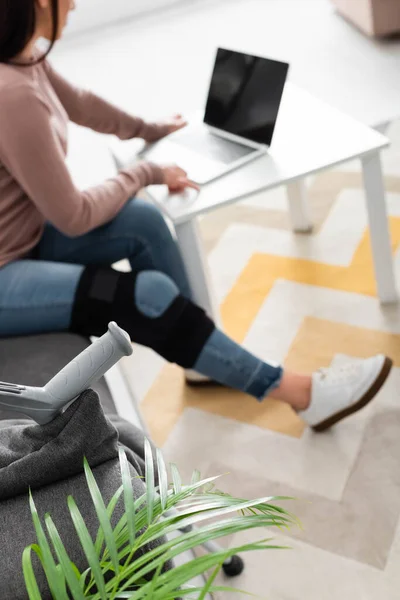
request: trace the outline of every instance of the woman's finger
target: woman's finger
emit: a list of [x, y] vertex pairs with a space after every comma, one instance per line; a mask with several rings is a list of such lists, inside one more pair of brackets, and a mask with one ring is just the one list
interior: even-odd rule
[[177, 121], [170, 126], [170, 132], [172, 133], [181, 129], [187, 126], [188, 123], [186, 121], [182, 120], [178, 121]]
[[186, 177], [184, 178], [180, 178], [179, 180], [185, 188], [190, 188], [200, 191], [200, 186]]
[[177, 166], [176, 169], [176, 176], [178, 181], [182, 180], [187, 178], [187, 172], [183, 169], [182, 168]]
[[185, 188], [185, 185], [181, 182], [180, 181], [175, 183], [174, 184], [169, 186], [169, 191], [172, 193], [178, 193], [182, 192]]

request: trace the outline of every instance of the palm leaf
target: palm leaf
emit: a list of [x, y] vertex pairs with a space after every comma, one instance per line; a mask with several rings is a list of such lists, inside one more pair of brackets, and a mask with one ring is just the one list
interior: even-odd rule
[[130, 547], [134, 546], [136, 533], [135, 528], [135, 517], [134, 498], [132, 485], [130, 472], [126, 455], [124, 450], [120, 447], [119, 452], [119, 457], [121, 468], [121, 473], [124, 493], [125, 513], [128, 526]]
[[215, 569], [213, 573], [208, 580], [206, 584], [206, 585], [201, 593], [198, 598], [198, 600], [204, 600], [207, 594], [210, 590], [212, 585], [220, 571], [223, 563], [220, 563]]
[[154, 507], [155, 489], [154, 474], [154, 466], [152, 450], [149, 440], [145, 439], [145, 476], [147, 492], [146, 496], [147, 500], [147, 524], [150, 525], [152, 521], [153, 517]]
[[[152, 600], [163, 600], [166, 594], [173, 591], [180, 592], [180, 587], [194, 578], [199, 575], [223, 562], [235, 554], [235, 549], [218, 552], [198, 557], [183, 565], [174, 568], [160, 575], [157, 582], [157, 590], [152, 593]], [[143, 593], [148, 591], [150, 584], [148, 583], [132, 594], [131, 600], [139, 600], [143, 597]], [[261, 549], [263, 545], [257, 544], [249, 544], [241, 547], [241, 552]], [[121, 589], [125, 589], [125, 583]]]
[[[196, 513], [185, 516], [177, 522], [177, 519], [170, 519], [170, 525], [164, 528], [163, 534], [167, 534], [181, 528], [196, 524], [207, 519], [216, 518], [220, 518], [233, 512], [241, 510], [261, 504], [264, 504], [269, 498], [261, 498], [261, 499], [250, 501], [245, 501], [231, 504], [222, 508], [215, 509], [204, 512]], [[291, 517], [281, 516], [274, 516], [271, 520], [275, 521], [272, 524], [288, 525], [293, 523]]]
[[182, 483], [179, 471], [177, 467], [174, 463], [170, 464], [172, 478], [173, 480], [173, 486], [175, 495], [180, 495], [181, 493], [182, 487]]
[[[162, 535], [166, 535], [174, 532], [179, 531], [192, 525], [199, 524], [212, 518], [219, 518], [228, 516], [236, 511], [237, 505], [232, 506], [228, 506], [202, 513], [197, 512], [186, 516], [180, 517], [179, 513], [170, 516], [166, 515], [162, 521], [154, 524], [137, 540], [140, 545], [156, 540]], [[257, 523], [261, 526], [267, 527], [276, 526], [280, 528], [287, 529], [295, 524], [290, 516], [285, 517], [284, 515], [276, 516], [277, 515], [260, 514], [262, 515], [245, 516], [244, 527], [248, 523]]]
[[68, 499], [68, 505], [72, 520], [79, 539], [95, 581], [101, 600], [107, 600], [107, 598], [104, 579], [95, 548], [91, 537], [81, 514], [73, 498], [70, 496]]
[[151, 582], [150, 587], [147, 593], [147, 599], [151, 600], [153, 596], [153, 594], [157, 586], [159, 577], [163, 567], [163, 566], [162, 562], [157, 568], [156, 572], [155, 572]]
[[104, 535], [108, 550], [110, 554], [115, 573], [119, 573], [119, 564], [117, 550], [113, 534], [111, 523], [100, 491], [86, 458], [84, 460], [84, 466], [85, 474], [89, 490], [101, 528], [103, 529]]
[[[169, 491], [166, 509], [164, 512], [167, 512], [191, 495], [193, 495], [194, 491], [200, 488], [205, 484], [216, 481], [221, 476], [214, 476], [216, 477], [211, 477], [190, 486], [186, 486], [177, 494], [173, 494]], [[140, 530], [147, 525], [147, 505], [142, 503], [147, 496], [147, 492], [142, 497], [135, 501], [136, 523], [136, 529]], [[118, 543], [119, 547], [128, 541], [123, 530], [123, 526], [126, 521], [126, 516], [124, 514], [114, 531], [118, 531]], [[157, 516], [161, 514], [161, 504], [158, 498], [156, 496], [153, 506], [153, 512]], [[180, 481], [179, 471], [176, 468], [176, 474]]]
[[224, 495], [218, 496], [214, 495], [210, 497], [204, 496], [198, 498], [198, 503], [195, 498], [189, 502], [181, 504], [179, 508], [179, 515], [182, 517], [198, 513], [202, 513], [219, 508], [230, 506], [239, 512], [243, 512], [245, 514], [256, 514], [259, 512], [270, 515], [271, 519], [275, 518], [277, 520], [290, 517], [291, 519], [296, 520], [296, 518], [285, 510], [278, 511], [271, 505], [265, 502], [251, 501], [253, 502], [257, 502], [256, 506], [251, 506], [246, 509], [242, 509], [243, 503], [249, 502], [247, 500], [228, 497]]
[[[148, 575], [157, 568], [159, 564], [163, 564], [168, 560], [172, 560], [184, 552], [195, 548], [208, 541], [254, 528], [259, 528], [265, 525], [265, 517], [260, 516], [259, 519], [244, 517], [240, 517], [233, 519], [227, 523], [214, 523], [204, 528], [187, 533], [166, 542], [161, 546], [147, 553], [145, 557], [138, 558], [133, 565], [127, 566], [124, 572], [124, 578], [128, 578], [129, 584], [134, 584], [142, 577]], [[231, 549], [235, 554], [240, 551], [240, 547]], [[263, 540], [261, 543], [265, 545], [271, 540]], [[264, 548], [278, 548], [275, 546], [269, 545]]]
[[50, 516], [51, 515], [46, 515], [45, 520], [48, 532], [58, 559], [66, 580], [68, 586], [74, 600], [84, 600], [85, 597], [81, 589], [79, 581], [80, 581], [80, 574], [78, 571], [78, 578], [76, 572], [61, 540], [59, 533]]
[[[111, 520], [113, 514], [116, 506], [123, 492], [123, 486], [121, 485], [119, 489], [115, 493], [109, 503], [107, 507], [107, 517]], [[103, 530], [100, 525], [98, 532], [95, 543], [95, 550], [98, 556], [100, 556], [101, 551], [104, 540], [104, 534]]]
[[161, 452], [157, 447], [156, 451], [156, 455], [158, 471], [159, 487], [160, 492], [161, 504], [162, 511], [164, 511], [166, 507], [168, 495], [168, 479], [167, 472], [164, 460]]
[[[178, 555], [182, 552], [187, 549], [193, 548], [210, 539], [215, 539], [236, 532], [245, 530], [256, 527], [262, 527], [280, 524], [275, 517], [271, 518], [268, 514], [246, 516], [230, 520], [230, 521], [211, 525], [200, 530], [196, 530], [191, 534], [184, 536], [182, 535], [175, 540], [168, 542], [168, 546], [165, 545], [159, 549], [146, 554], [146, 558], [135, 560], [135, 566], [124, 572], [124, 576], [132, 575], [131, 583], [139, 581], [140, 578], [154, 570], [161, 562], [163, 563], [168, 559]], [[158, 537], [165, 532], [159, 529], [159, 524], [153, 525], [149, 529], [153, 535], [149, 536], [153, 539]], [[284, 521], [285, 526], [293, 524], [289, 515], [286, 522]], [[223, 500], [228, 503], [231, 499], [227, 496], [223, 496]], [[164, 553], [173, 546], [177, 546], [174, 550], [167, 553]], [[147, 567], [140, 569], [143, 564], [147, 564]], [[153, 533], [157, 527], [157, 533]], [[239, 550], [235, 548], [235, 553]], [[274, 546], [267, 546], [271, 548]]]
[[197, 469], [193, 471], [191, 482], [192, 484], [196, 484], [196, 483], [200, 482], [201, 478], [201, 474], [199, 470], [197, 470]]
[[[86, 580], [89, 574], [90, 576], [91, 574], [91, 570], [89, 566], [82, 574], [80, 574], [79, 580], [81, 589], [84, 590], [86, 585]], [[73, 567], [77, 575], [80, 573], [74, 564], [75, 563], [72, 563], [72, 567]], [[89, 588], [87, 589], [90, 589], [90, 585]]]
[[[263, 503], [255, 504], [259, 501], [253, 501], [256, 509], [260, 508], [265, 515], [262, 517], [253, 518], [250, 526], [248, 518], [243, 521], [238, 520], [230, 521], [225, 525], [219, 524], [220, 530], [214, 530], [213, 537], [216, 538], [253, 527], [269, 527], [274, 525], [280, 527], [289, 527], [296, 524], [296, 519], [289, 513], [285, 513], [284, 509], [278, 509], [284, 511], [276, 514], [275, 507], [271, 506], [271, 511], [268, 510], [268, 505]], [[183, 518], [175, 514], [171, 519], [165, 518], [161, 523], [153, 524], [137, 541], [138, 547], [142, 547], [146, 543], [158, 538], [165, 533], [167, 524], [174, 523], [172, 530], [177, 530], [185, 524], [187, 524], [187, 519], [182, 523]], [[218, 500], [218, 507], [230, 507], [228, 512], [233, 512], [248, 502], [238, 499], [233, 499], [224, 493]], [[198, 537], [197, 545], [194, 541], [190, 547], [194, 547], [206, 541], [207, 537], [211, 535], [211, 530], [209, 529], [195, 530]], [[123, 551], [120, 555], [120, 561], [128, 553]], [[210, 514], [206, 514], [202, 516], [203, 520], [209, 519]], [[211, 499], [215, 503], [216, 499], [214, 494]], [[202, 531], [208, 532], [204, 538]], [[146, 554], [146, 558], [150, 559], [150, 555]], [[183, 541], [182, 534], [179, 539]], [[199, 485], [204, 482], [199, 482]], [[139, 566], [137, 562], [134, 563]]]
[[37, 548], [36, 553], [39, 557], [40, 551], [38, 546], [32, 544], [24, 549], [22, 557], [22, 561], [23, 573], [26, 587], [29, 596], [29, 600], [42, 600], [42, 597], [38, 587], [32, 564], [31, 555], [32, 551], [35, 547]]
[[63, 578], [59, 575], [45, 534], [41, 524], [31, 492], [30, 491], [29, 496], [30, 509], [38, 542], [41, 552], [39, 556], [48, 581], [49, 586], [52, 593], [58, 600], [68, 600], [65, 590]]
[[[236, 549], [231, 549], [228, 551], [223, 551], [198, 557], [187, 563], [164, 573], [159, 578], [159, 586], [157, 592], [153, 595], [152, 600], [164, 600], [166, 593], [174, 591], [180, 592], [181, 586], [190, 581], [195, 577], [202, 574], [212, 568], [219, 566], [236, 553]], [[263, 549], [263, 545], [255, 543], [241, 546], [239, 549], [241, 553]], [[135, 600], [134, 595], [131, 600]]]

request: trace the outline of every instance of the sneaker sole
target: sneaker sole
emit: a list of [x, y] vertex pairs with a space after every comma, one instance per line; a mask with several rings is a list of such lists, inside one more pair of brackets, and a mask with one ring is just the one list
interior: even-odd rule
[[381, 370], [374, 382], [359, 401], [345, 409], [333, 415], [324, 421], [312, 427], [315, 432], [323, 432], [345, 418], [357, 412], [366, 406], [367, 406], [380, 390], [386, 381], [390, 373], [393, 366], [393, 361], [386, 357]]

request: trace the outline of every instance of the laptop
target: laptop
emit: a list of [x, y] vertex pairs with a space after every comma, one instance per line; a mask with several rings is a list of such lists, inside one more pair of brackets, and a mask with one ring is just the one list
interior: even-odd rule
[[211, 181], [266, 153], [271, 144], [289, 67], [286, 63], [219, 48], [216, 55], [203, 122], [190, 124], [185, 128], [144, 149], [141, 155], [147, 159], [160, 163], [175, 163], [186, 171], [189, 178], [200, 185]]

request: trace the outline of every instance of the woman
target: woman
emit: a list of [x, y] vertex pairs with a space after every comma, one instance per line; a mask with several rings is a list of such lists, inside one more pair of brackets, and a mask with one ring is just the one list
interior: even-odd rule
[[[147, 123], [120, 110], [88, 92], [76, 89], [55, 72], [44, 57], [38, 56], [35, 45], [39, 36], [48, 39], [51, 47], [61, 35], [70, 10], [74, 8], [74, 0], [0, 0], [0, 219], [0, 335], [6, 336], [60, 330], [70, 330], [89, 335], [101, 335], [106, 329], [108, 320], [114, 319], [129, 332], [134, 341], [149, 346], [169, 360], [228, 386], [242, 390], [262, 401], [269, 393], [288, 403], [316, 430], [323, 430], [367, 404], [381, 388], [391, 369], [391, 360], [379, 355], [342, 369], [325, 369], [308, 376], [284, 371], [280, 366], [264, 363], [227, 338], [190, 299], [191, 293], [178, 249], [161, 215], [154, 207], [134, 198], [139, 189], [150, 184], [166, 184], [171, 190], [180, 191], [193, 185], [178, 166], [160, 166], [147, 162], [123, 170], [114, 178], [99, 186], [81, 192], [75, 188], [65, 164], [68, 120], [104, 133], [116, 134], [122, 139], [137, 137], [153, 141], [182, 127], [185, 122], [178, 116], [162, 123]], [[133, 271], [129, 274], [120, 275], [108, 265], [127, 257]]]

